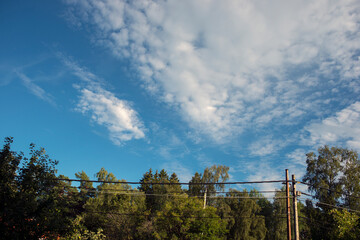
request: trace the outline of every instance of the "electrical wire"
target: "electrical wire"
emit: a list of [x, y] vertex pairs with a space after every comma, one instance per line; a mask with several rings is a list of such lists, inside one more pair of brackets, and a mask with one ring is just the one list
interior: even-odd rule
[[[251, 193], [251, 189], [249, 192], [236, 191], [207, 191], [207, 194], [228, 194], [232, 193], [237, 194], [247, 194]], [[95, 190], [97, 191], [101, 191], [108, 190], [120, 192], [125, 192], [129, 191], [136, 192], [141, 192], [137, 189], [123, 189], [109, 188], [105, 188], [100, 190], [98, 189]], [[96, 188], [92, 188], [77, 186], [79, 187], [73, 186], [63, 186], [64, 188], [83, 189], [87, 191], [91, 191], [95, 189]], [[257, 191], [254, 193], [279, 193], [284, 192], [286, 191], [274, 190], [268, 190], [266, 191]], [[187, 190], [183, 190], [185, 191], [171, 191], [167, 193], [187, 193]], [[245, 190], [247, 189], [243, 189], [241, 190]]]
[[[322, 205], [330, 207], [335, 208], [346, 210], [352, 212], [360, 213], [360, 211], [349, 208], [338, 206], [322, 202], [316, 200], [306, 199], [301, 199], [306, 201], [307, 200], [311, 202], [316, 204], [317, 206]], [[310, 196], [312, 195], [307, 194]], [[304, 195], [306, 195], [305, 193]]]
[[204, 217], [198, 216], [178, 216], [170, 215], [160, 216], [148, 214], [134, 213], [130, 213], [112, 212], [111, 212], [93, 211], [85, 211], [85, 213], [89, 213], [104, 214], [111, 214], [123, 216], [141, 216], [150, 217], [148, 216], [161, 217], [178, 218], [196, 218], [194, 219], [211, 218], [209, 219], [214, 218], [219, 219], [228, 218], [235, 218], [233, 217], [222, 217], [218, 216], [214, 217], [210, 217], [202, 216]]
[[[203, 216], [186, 216], [182, 215], [178, 216], [174, 215], [168, 215], [160, 216], [148, 214], [140, 213], [130, 213], [112, 212], [92, 211], [85, 211], [85, 213], [107, 214], [111, 214], [123, 216], [143, 216], [147, 217], [151, 216], [158, 217], [179, 218], [184, 218], [203, 219], [237, 219], [241, 218], [252, 219], [257, 219], [255, 218], [261, 219], [265, 219], [265, 216], [260, 215], [250, 216], [235, 216], [237, 217], [231, 216], [222, 217], [218, 216], [209, 217]], [[287, 217], [276, 216], [272, 216], [275, 218], [285, 218]]]
[[[198, 196], [190, 196], [185, 193], [177, 195], [164, 193], [163, 194], [159, 193], [158, 194], [154, 193], [149, 193], [139, 192], [135, 193], [127, 192], [120, 192], [103, 190], [99, 191], [95, 190], [88, 190], [87, 192], [103, 194], [125, 195], [128, 195], [138, 197], [150, 196], [169, 197], [190, 198], [204, 198], [204, 195]], [[213, 196], [209, 195], [205, 197], [208, 199], [287, 199], [287, 197], [275, 197], [255, 196]], [[292, 198], [291, 196], [288, 198]]]
[[[316, 221], [314, 221], [310, 219], [310, 220], [313, 224], [314, 222], [318, 223], [317, 226], [318, 227], [331, 231], [333, 230], [333, 229], [320, 224], [320, 222]], [[303, 223], [307, 224], [309, 223], [303, 220], [299, 219], [300, 220], [298, 221]], [[299, 215], [299, 218], [303, 218], [305, 217], [300, 217]]]
[[[320, 187], [316, 187], [312, 184], [304, 182], [298, 181], [300, 182], [296, 182], [299, 183], [303, 184], [309, 186], [310, 186], [314, 188], [317, 188], [325, 190], [336, 193], [343, 195], [345, 193], [337, 191], [329, 189], [329, 188]], [[347, 197], [360, 199], [360, 196], [354, 196], [347, 194], [345, 194]]]
[[274, 180], [258, 181], [238, 182], [220, 182], [216, 183], [206, 182], [202, 183], [202, 182], [198, 183], [182, 182], [170, 183], [172, 182], [135, 182], [119, 181], [115, 181], [95, 180], [88, 180], [74, 179], [60, 178], [55, 179], [59, 181], [78, 182], [84, 182], [99, 183], [120, 184], [127, 184], [148, 185], [228, 185], [245, 184], [249, 184], [270, 183], [283, 183], [287, 181], [285, 180]]

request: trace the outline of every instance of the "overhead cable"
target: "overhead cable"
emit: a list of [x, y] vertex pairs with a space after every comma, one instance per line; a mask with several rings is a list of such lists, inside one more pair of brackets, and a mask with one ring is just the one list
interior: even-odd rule
[[61, 181], [76, 182], [85, 182], [98, 183], [119, 184], [127, 184], [148, 185], [227, 185], [246, 184], [250, 184], [271, 183], [283, 183], [287, 181], [285, 180], [273, 180], [257, 181], [237, 182], [216, 182], [218, 183], [206, 182], [193, 183], [187, 182], [172, 182], [174, 183], [168, 182], [137, 182], [117, 181], [96, 180], [87, 180], [75, 179], [59, 178], [55, 180]]
[[347, 197], [360, 199], [360, 196], [354, 196], [347, 194], [343, 192], [332, 190], [328, 188], [322, 187], [315, 187], [314, 184], [307, 183], [305, 182], [300, 182], [302, 181], [296, 183], [298, 183], [304, 184], [305, 185], [310, 186], [314, 188], [317, 188], [325, 190], [336, 193], [343, 195], [343, 194], [347, 196]]

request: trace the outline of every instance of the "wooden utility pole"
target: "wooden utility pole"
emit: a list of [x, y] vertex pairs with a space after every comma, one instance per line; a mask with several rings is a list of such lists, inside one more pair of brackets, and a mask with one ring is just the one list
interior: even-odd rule
[[204, 202], [203, 209], [207, 208], [206, 207], [206, 203], [207, 193], [207, 186], [205, 186], [204, 198]]
[[289, 176], [288, 169], [285, 169], [286, 183], [286, 203], [287, 221], [287, 239], [290, 240], [291, 240], [291, 213], [290, 202], [289, 185]]
[[299, 232], [298, 219], [297, 202], [297, 197], [296, 184], [295, 175], [292, 175], [292, 179], [293, 185], [292, 184], [293, 200], [293, 208], [294, 216], [293, 214], [294, 220], [294, 226], [295, 236], [295, 240], [299, 240]]

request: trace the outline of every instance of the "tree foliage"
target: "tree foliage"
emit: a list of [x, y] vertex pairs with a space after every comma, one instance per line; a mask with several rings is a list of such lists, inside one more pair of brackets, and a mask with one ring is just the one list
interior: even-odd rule
[[179, 198], [168, 201], [162, 211], [158, 211], [154, 220], [155, 224], [154, 238], [157, 239], [222, 239], [227, 231], [226, 228], [226, 222], [221, 219], [216, 213], [216, 209], [212, 207], [203, 208], [203, 205], [201, 200], [194, 198], [187, 198], [185, 195], [183, 198]]
[[228, 236], [229, 239], [245, 240], [246, 239], [252, 240], [259, 239], [265, 239], [266, 234], [267, 230], [265, 224], [265, 217], [260, 215], [261, 207], [257, 204], [256, 200], [251, 198], [246, 198], [253, 196], [254, 192], [250, 192], [250, 194], [245, 190], [242, 192], [236, 190], [232, 190], [226, 195], [229, 197], [235, 197], [233, 198], [226, 199], [226, 201], [229, 206], [231, 210], [231, 214], [234, 219], [234, 221], [230, 229], [230, 232]]
[[330, 212], [333, 217], [336, 227], [333, 232], [334, 236], [338, 239], [354, 240], [358, 238], [360, 234], [359, 223], [359, 217], [358, 215], [354, 213], [350, 213], [349, 211], [345, 210], [332, 209]]
[[66, 227], [70, 221], [69, 217], [73, 207], [69, 205], [64, 194], [66, 188], [60, 187], [60, 183], [56, 179], [56, 167], [57, 162], [49, 158], [44, 149], [36, 149], [34, 144], [30, 144], [30, 156], [25, 158], [23, 154], [11, 151], [12, 138], [6, 138], [4, 146], [0, 153], [0, 161], [1, 165], [0, 169], [0, 183], [1, 195], [0, 204], [1, 208], [0, 223], [2, 235], [5, 239], [36, 239], [46, 236], [55, 236], [67, 231]]
[[[306, 182], [310, 183], [309, 190], [315, 193], [315, 198], [321, 202], [333, 205], [341, 205], [357, 209], [359, 208], [360, 204], [359, 198], [352, 198], [352, 196], [360, 196], [360, 164], [357, 153], [354, 151], [342, 148], [324, 146], [318, 149], [318, 155], [312, 152], [307, 154], [307, 166], [306, 173], [303, 179]], [[323, 208], [329, 210], [325, 205]]]
[[[246, 190], [226, 189], [224, 184], [229, 178], [227, 166], [215, 165], [204, 169], [202, 173], [196, 172], [191, 179], [187, 190], [182, 188], [176, 173], [168, 174], [165, 169], [159, 171], [150, 169], [141, 177], [139, 188], [133, 188], [123, 180], [118, 179], [114, 174], [102, 168], [94, 175], [101, 183], [92, 184], [88, 175], [83, 170], [74, 174], [80, 183], [74, 187], [67, 176], [57, 175], [57, 161], [52, 160], [42, 148], [36, 148], [35, 144], [30, 145], [29, 156], [11, 150], [13, 138], [6, 138], [0, 153], [0, 239], [91, 239], [95, 240], [112, 239], [270, 239], [286, 239], [286, 209], [284, 188], [276, 193], [273, 200], [268, 199], [255, 190]], [[307, 167], [304, 179], [309, 185], [309, 190], [313, 192], [316, 200], [329, 205], [316, 204], [308, 199], [305, 205], [298, 203], [299, 226], [301, 239], [357, 239], [360, 233], [359, 210], [360, 165], [357, 153], [347, 149], [324, 146], [320, 148], [318, 154], [312, 153], [307, 154]], [[334, 207], [348, 208], [356, 211], [334, 210]], [[216, 198], [220, 194], [225, 198]]]
[[[312, 152], [307, 154], [307, 166], [306, 173], [303, 180], [309, 183], [309, 190], [315, 194], [315, 199], [320, 202], [315, 206], [313, 202], [307, 201], [306, 207], [303, 210], [306, 215], [308, 225], [313, 226], [310, 229], [312, 239], [351, 239], [349, 234], [344, 237], [350, 224], [356, 224], [350, 220], [355, 219], [355, 215], [350, 215], [345, 212], [340, 212], [333, 209], [337, 206], [349, 208], [355, 210], [359, 210], [360, 202], [360, 163], [358, 155], [355, 151], [343, 148], [323, 146], [318, 149], [318, 155]], [[320, 228], [316, 230], [314, 226], [318, 226]]]

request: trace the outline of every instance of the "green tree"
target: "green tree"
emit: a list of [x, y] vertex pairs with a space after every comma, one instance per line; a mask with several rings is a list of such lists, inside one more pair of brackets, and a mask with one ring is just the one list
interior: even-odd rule
[[182, 192], [181, 186], [178, 184], [179, 180], [174, 172], [170, 177], [164, 169], [159, 172], [156, 170], [155, 174], [152, 173], [152, 169], [151, 169], [145, 173], [140, 181], [141, 184], [138, 189], [146, 194], [146, 205], [147, 209], [153, 213], [158, 210], [162, 209], [167, 201], [172, 199], [171, 195], [181, 194]]
[[342, 176], [340, 177], [340, 181], [342, 188], [342, 197], [344, 204], [341, 205], [351, 209], [360, 211], [360, 161], [357, 152], [349, 150], [344, 149], [342, 152], [342, 159], [341, 157], [342, 163]]
[[222, 191], [226, 188], [225, 187], [222, 183], [226, 182], [229, 178], [229, 173], [228, 175], [229, 167], [222, 165], [213, 165], [212, 167], [208, 168], [205, 169], [202, 178], [203, 182], [216, 183], [214, 184], [208, 185], [206, 186], [207, 190], [210, 194], [215, 191], [218, 190]]
[[90, 179], [87, 174], [83, 171], [80, 172], [76, 173], [75, 172], [75, 177], [80, 180], [84, 180], [80, 182], [79, 190], [80, 188], [80, 195], [83, 201], [85, 201], [89, 198], [91, 198], [95, 196], [95, 189], [93, 186], [92, 182], [88, 182]]
[[258, 194], [253, 191], [249, 193], [245, 190], [242, 192], [232, 189], [227, 195], [228, 199], [226, 199], [227, 204], [231, 207], [231, 214], [235, 220], [229, 231], [228, 239], [236, 239], [241, 240], [250, 239], [265, 239], [266, 234], [267, 230], [265, 224], [265, 217], [260, 215], [261, 207], [257, 204], [256, 200], [251, 198]]
[[[83, 224], [86, 228], [88, 230], [92, 232], [97, 232], [99, 228], [103, 229], [103, 233], [110, 239], [133, 239], [136, 234], [136, 229], [139, 225], [138, 212], [142, 212], [144, 209], [144, 197], [140, 195], [135, 189], [131, 189], [129, 185], [125, 183], [125, 180], [119, 180], [111, 173], [102, 168], [96, 175], [99, 181], [106, 181], [97, 186], [97, 190], [94, 197], [88, 199], [85, 205], [84, 204], [85, 211], [82, 215], [83, 220]], [[106, 183], [108, 182], [115, 182], [113, 183]]]
[[70, 215], [71, 203], [67, 201], [67, 194], [70, 190], [63, 187], [56, 177], [56, 167], [57, 161], [50, 159], [43, 148], [37, 149], [34, 144], [30, 144], [30, 158], [23, 157], [23, 154], [17, 154], [11, 150], [12, 138], [6, 138], [4, 146], [0, 154], [0, 160], [1, 164], [0, 169], [1, 178], [0, 182], [1, 194], [5, 193], [7, 195], [1, 195], [1, 227], [3, 239], [38, 239], [42, 237], [53, 237], [61, 235], [68, 230], [68, 226], [71, 220], [72, 214]]
[[168, 185], [168, 192], [171, 193], [175, 193], [179, 194], [184, 192], [183, 191], [180, 184], [179, 185], [179, 180], [176, 174], [177, 173], [172, 173], [172, 174], [169, 179], [169, 182], [173, 184], [176, 184], [174, 185]]
[[194, 176], [192, 178], [189, 183], [189, 187], [188, 194], [191, 196], [198, 196], [204, 192], [205, 188], [205, 186], [201, 183], [203, 182], [202, 178], [202, 174], [196, 172]]
[[[309, 190], [315, 193], [315, 198], [321, 202], [333, 205], [342, 205], [349, 207], [358, 208], [360, 203], [359, 198], [353, 197], [354, 196], [360, 197], [360, 164], [357, 153], [351, 150], [341, 148], [324, 146], [318, 149], [318, 156], [312, 152], [307, 154], [307, 166], [306, 173], [303, 179], [305, 182], [309, 183]], [[331, 209], [323, 204], [322, 208], [327, 211]], [[345, 203], [341, 203], [341, 199], [343, 199]]]
[[261, 210], [260, 209], [259, 215], [264, 216], [265, 222], [265, 226], [267, 230], [265, 239], [271, 239], [270, 237], [271, 233], [269, 231], [274, 220], [273, 215], [273, 206], [272, 202], [271, 202], [263, 196], [258, 193], [256, 195], [260, 198], [256, 200], [256, 203], [260, 206]]
[[336, 227], [333, 233], [336, 238], [336, 239], [343, 240], [354, 240], [359, 238], [360, 234], [360, 230], [358, 226], [359, 224], [359, 217], [358, 215], [354, 213], [350, 213], [350, 212], [346, 210], [342, 210], [342, 211], [336, 209], [332, 209], [330, 212], [333, 217]]
[[216, 209], [212, 207], [203, 208], [203, 205], [201, 200], [194, 198], [189, 198], [185, 195], [182, 196], [167, 202], [162, 210], [157, 212], [154, 220], [155, 230], [154, 228], [153, 238], [158, 239], [223, 239], [227, 231], [226, 228], [226, 221], [222, 220], [216, 213]]
[[80, 216], [78, 216], [72, 221], [71, 226], [72, 231], [68, 233], [64, 236], [59, 239], [62, 240], [105, 240], [106, 236], [102, 233], [104, 231], [103, 230], [99, 228], [96, 232], [89, 231], [83, 224], [83, 218]]
[[0, 153], [0, 230], [3, 234], [4, 238], [10, 238], [13, 227], [16, 223], [16, 201], [15, 203], [18, 188], [17, 183], [17, 170], [20, 163], [23, 157], [22, 155], [11, 151], [11, 146], [13, 139], [9, 137], [5, 139], [5, 143]]
[[272, 212], [270, 218], [272, 219], [269, 225], [268, 226], [267, 239], [286, 239], [287, 237], [287, 232], [286, 211], [286, 199], [285, 188], [284, 186], [281, 190], [276, 192], [273, 200], [272, 207]]
[[[303, 180], [309, 184], [309, 190], [314, 193], [315, 199], [320, 202], [314, 206], [312, 202], [308, 201], [304, 210], [306, 214], [308, 224], [311, 228], [312, 239], [337, 239], [334, 234], [337, 228], [337, 223], [333, 217], [334, 213], [331, 212], [334, 206], [342, 206], [354, 209], [359, 209], [360, 203], [360, 163], [358, 158], [358, 154], [354, 151], [343, 148], [323, 146], [318, 149], [318, 155], [312, 152], [307, 154], [307, 169]], [[324, 223], [319, 228], [315, 228], [318, 222]]]
[[[208, 166], [204, 171], [202, 175], [196, 172], [192, 178], [189, 183], [189, 190], [188, 192], [190, 196], [202, 196], [206, 193], [207, 197], [214, 196], [216, 193], [216, 191], [222, 191], [226, 188], [222, 183], [226, 182], [229, 178], [228, 170], [229, 172], [229, 167], [222, 165], [214, 165], [209, 168]], [[206, 199], [207, 205], [216, 206], [216, 201], [212, 199]]]

